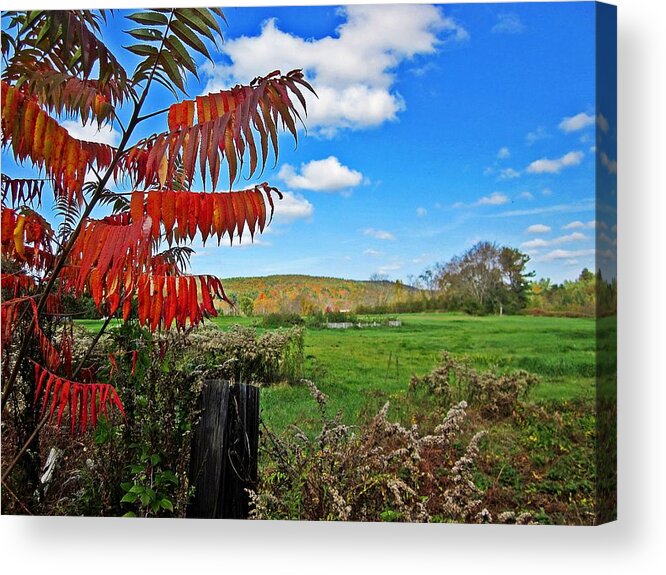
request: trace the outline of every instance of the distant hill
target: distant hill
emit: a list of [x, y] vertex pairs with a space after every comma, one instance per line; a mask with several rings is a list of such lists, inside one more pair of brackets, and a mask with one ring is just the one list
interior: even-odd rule
[[378, 305], [404, 299], [411, 293], [419, 290], [399, 283], [387, 281], [361, 281], [336, 278], [302, 275], [271, 275], [273, 276], [233, 278], [222, 279], [222, 283], [228, 296], [237, 303], [237, 308], [242, 309], [241, 302], [248, 299], [252, 302], [254, 314], [264, 314], [278, 312], [293, 312], [303, 314], [327, 310], [354, 310], [360, 305]]

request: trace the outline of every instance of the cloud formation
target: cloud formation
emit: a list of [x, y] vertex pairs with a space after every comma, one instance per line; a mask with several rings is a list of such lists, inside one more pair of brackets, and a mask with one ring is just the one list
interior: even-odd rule
[[534, 131], [530, 132], [526, 135], [526, 141], [529, 146], [533, 145], [536, 142], [540, 140], [545, 139], [550, 137], [550, 135], [546, 129], [542, 126], [538, 126]]
[[498, 159], [505, 159], [510, 157], [510, 151], [508, 147], [504, 146], [498, 151], [497, 156]]
[[319, 98], [308, 95], [308, 127], [326, 136], [331, 136], [341, 129], [358, 129], [369, 128], [397, 118], [397, 114], [405, 109], [405, 102], [394, 88], [395, 77], [394, 70], [403, 62], [418, 56], [432, 54], [444, 43], [464, 41], [469, 37], [467, 31], [453, 19], [445, 16], [438, 7], [423, 5], [393, 5], [387, 6], [355, 5], [339, 9], [345, 20], [338, 28], [335, 35], [317, 39], [303, 38], [280, 30], [275, 19], [265, 21], [259, 36], [234, 38], [227, 40], [222, 49], [231, 62], [204, 66], [204, 72], [210, 77], [205, 92], [216, 91], [239, 82], [249, 82], [259, 71], [303, 69], [307, 77], [316, 87]]
[[334, 155], [321, 160], [314, 160], [301, 165], [299, 174], [293, 166], [286, 164], [281, 167], [278, 175], [290, 188], [318, 191], [335, 191], [355, 187], [362, 183], [363, 175], [359, 172], [342, 165]]
[[584, 113], [580, 113], [570, 117], [566, 117], [560, 122], [559, 127], [563, 132], [568, 133], [579, 131], [589, 126], [594, 125], [595, 121], [595, 116]]
[[504, 168], [506, 169], [501, 169], [499, 174], [498, 179], [503, 180], [507, 180], [514, 179], [520, 177], [520, 173], [512, 168]]
[[534, 174], [549, 173], [557, 174], [564, 168], [579, 165], [581, 162], [584, 156], [583, 152], [577, 151], [572, 151], [559, 158], [555, 159], [542, 158], [533, 162], [528, 166], [527, 171]]
[[594, 229], [596, 226], [596, 221], [592, 220], [585, 223], [579, 220], [575, 220], [563, 226], [562, 229], [566, 230], [585, 229], [585, 228], [590, 229]]
[[519, 34], [525, 31], [525, 26], [518, 15], [514, 13], [503, 13], [498, 15], [498, 20], [491, 30], [492, 33], [507, 34]]
[[416, 210], [416, 215], [419, 217], [423, 217], [427, 215], [427, 209], [422, 207], [418, 207]]
[[463, 202], [457, 202], [452, 205], [453, 208], [470, 208], [484, 206], [496, 206], [505, 204], [509, 202], [509, 198], [504, 194], [499, 192], [495, 192], [489, 195], [481, 197], [476, 201], [470, 204], [467, 204]]
[[121, 134], [111, 126], [103, 126], [99, 131], [95, 123], [89, 123], [85, 125], [73, 120], [60, 121], [60, 125], [68, 131], [71, 136], [81, 140], [117, 146], [120, 141]]
[[314, 213], [314, 206], [305, 198], [299, 194], [288, 191], [283, 193], [283, 199], [275, 202], [275, 210], [273, 219], [273, 223], [278, 224], [288, 224], [300, 219], [309, 219]]
[[541, 259], [544, 261], [565, 260], [569, 260], [581, 257], [587, 257], [592, 256], [596, 253], [594, 249], [575, 250], [570, 250], [556, 249], [544, 255]]
[[543, 224], [534, 224], [530, 226], [526, 229], [526, 233], [536, 234], [539, 233], [547, 233], [551, 231], [551, 227]]
[[367, 228], [363, 230], [363, 234], [374, 238], [380, 240], [395, 240], [395, 236], [391, 233], [387, 231], [371, 228]]

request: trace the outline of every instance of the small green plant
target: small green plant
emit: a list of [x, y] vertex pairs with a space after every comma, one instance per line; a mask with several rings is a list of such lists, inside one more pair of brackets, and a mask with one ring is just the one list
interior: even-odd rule
[[131, 481], [121, 483], [121, 488], [126, 492], [120, 502], [134, 507], [125, 513], [125, 517], [140, 517], [163, 516], [174, 512], [174, 493], [180, 484], [176, 475], [171, 470], [165, 470], [160, 467], [161, 459], [160, 455], [149, 453], [145, 446], [135, 444], [131, 447], [137, 450], [138, 457], [137, 462], [129, 466], [129, 471], [132, 476]]

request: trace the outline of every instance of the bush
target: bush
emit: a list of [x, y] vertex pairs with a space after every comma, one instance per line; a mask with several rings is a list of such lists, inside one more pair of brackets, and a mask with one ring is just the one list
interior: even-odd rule
[[461, 439], [466, 418], [464, 402], [452, 407], [440, 425], [429, 435], [421, 435], [417, 426], [406, 428], [387, 419], [388, 402], [368, 424], [357, 430], [342, 423], [339, 415], [331, 418], [326, 416], [327, 397], [311, 383], [307, 382], [313, 396], [319, 405], [322, 422], [321, 430], [313, 440], [296, 427], [284, 437], [277, 437], [269, 431], [263, 468], [257, 491], [251, 494], [253, 504], [252, 517], [258, 519], [344, 520], [359, 521], [443, 521], [474, 522], [491, 520], [488, 511], [481, 509], [482, 493], [472, 480], [482, 432], [475, 434], [461, 453], [457, 447]]
[[326, 322], [333, 323], [340, 323], [347, 322], [356, 323], [357, 319], [356, 315], [350, 312], [334, 311], [326, 311]]
[[193, 332], [190, 338], [192, 346], [188, 353], [189, 361], [195, 365], [203, 363], [205, 367], [215, 370], [220, 377], [233, 380], [262, 385], [286, 381], [293, 383], [299, 381], [302, 376], [304, 357], [304, 330], [301, 326], [270, 331], [258, 336], [255, 329], [236, 325], [228, 331], [222, 331], [214, 327], [203, 328]]
[[524, 399], [531, 388], [539, 382], [538, 377], [524, 370], [520, 370], [505, 374], [498, 374], [491, 371], [479, 372], [470, 366], [469, 360], [454, 358], [449, 352], [444, 352], [438, 366], [428, 374], [420, 378], [413, 374], [410, 383], [410, 392], [415, 393], [422, 391], [434, 396], [442, 405], [450, 405], [452, 401], [467, 401], [470, 406], [476, 407], [483, 416], [492, 419], [502, 418], [511, 415], [519, 400]]
[[261, 324], [263, 327], [270, 328], [300, 326], [305, 323], [304, 319], [299, 314], [293, 313], [274, 313], [263, 316]]

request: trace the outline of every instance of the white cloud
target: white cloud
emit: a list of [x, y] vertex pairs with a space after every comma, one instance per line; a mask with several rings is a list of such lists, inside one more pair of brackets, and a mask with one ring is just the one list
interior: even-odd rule
[[[253, 240], [244, 236], [243, 237], [243, 241], [239, 241], [237, 234], [235, 237], [235, 243], [231, 244], [227, 244], [223, 243], [222, 246], [232, 249], [243, 249], [255, 247], [260, 247], [264, 248], [269, 247], [273, 244], [272, 243], [255, 236]], [[202, 253], [201, 255], [211, 256], [207, 253], [206, 253]], [[198, 253], [194, 255], [198, 255]]]
[[569, 133], [581, 130], [589, 126], [594, 125], [595, 121], [595, 117], [591, 115], [582, 112], [573, 116], [563, 118], [559, 125], [560, 130], [566, 133]]
[[280, 30], [275, 19], [268, 20], [263, 25], [260, 35], [252, 37], [244, 36], [226, 41], [222, 48], [230, 63], [207, 64], [204, 68], [209, 77], [206, 92], [219, 90], [239, 82], [247, 83], [258, 74], [277, 69], [285, 71], [301, 67], [316, 90], [320, 99], [307, 94], [308, 106], [307, 125], [323, 135], [332, 137], [340, 128], [361, 129], [376, 126], [396, 119], [398, 113], [405, 109], [405, 103], [394, 87], [395, 77], [394, 70], [403, 62], [418, 56], [432, 54], [445, 43], [462, 41], [468, 38], [468, 32], [451, 18], [446, 17], [438, 7], [423, 5], [396, 5], [386, 6], [354, 5], [339, 9], [339, 14], [346, 19], [337, 29], [335, 35], [316, 39], [300, 37]]
[[396, 271], [402, 268], [402, 264], [397, 262], [386, 264], [385, 264], [378, 269], [378, 273], [382, 275], [388, 274], [389, 272]]
[[566, 250], [558, 249], [550, 252], [544, 255], [541, 259], [544, 261], [565, 260], [569, 260], [582, 257], [587, 257], [592, 256], [596, 253], [594, 249], [577, 250]]
[[510, 34], [519, 34], [525, 31], [525, 26], [518, 15], [514, 13], [504, 13], [498, 15], [498, 21], [492, 28], [491, 33]]
[[474, 204], [475, 206], [494, 205], [501, 205], [505, 204], [509, 202], [509, 198], [505, 195], [499, 192], [494, 192], [489, 196], [485, 196], [481, 198]]
[[530, 132], [526, 135], [526, 140], [527, 144], [531, 146], [536, 142], [540, 140], [545, 139], [550, 137], [550, 135], [547, 131], [543, 126], [538, 126], [534, 131]]
[[65, 120], [60, 123], [62, 127], [66, 129], [72, 137], [82, 140], [87, 141], [110, 145], [115, 147], [119, 143], [121, 134], [111, 126], [103, 126], [99, 131], [96, 124], [90, 123], [83, 125], [77, 121], [69, 120]]
[[505, 146], [505, 147], [500, 148], [500, 149], [497, 154], [497, 158], [500, 159], [505, 159], [510, 157], [510, 152], [509, 148]]
[[589, 238], [580, 232], [575, 232], [568, 235], [558, 237], [551, 240], [545, 240], [540, 238], [536, 238], [522, 243], [521, 248], [532, 250], [536, 248], [542, 248], [553, 245], [557, 245], [579, 241], [583, 241]]
[[558, 237], [551, 241], [554, 244], [559, 244], [585, 240], [589, 238], [580, 232], [575, 232], [570, 234]]
[[550, 197], [552, 194], [553, 193], [551, 189], [546, 187], [541, 192], [544, 197]]
[[418, 207], [416, 210], [416, 215], [420, 217], [423, 217], [427, 215], [427, 209], [422, 207]]
[[463, 202], [456, 202], [451, 206], [455, 209], [469, 207], [490, 206], [494, 206], [506, 204], [510, 201], [508, 197], [504, 194], [499, 192], [495, 192], [487, 196], [483, 196], [476, 201], [470, 204], [467, 204]]
[[363, 180], [363, 175], [359, 172], [342, 165], [334, 155], [325, 159], [312, 161], [301, 165], [299, 174], [293, 166], [286, 164], [281, 167], [278, 177], [285, 181], [290, 188], [305, 189], [315, 191], [335, 191], [358, 186]]
[[499, 174], [498, 179], [502, 180], [506, 180], [513, 179], [520, 177], [520, 173], [514, 169], [512, 168], [504, 168], [506, 169], [501, 169]]
[[366, 249], [363, 253], [363, 255], [374, 257], [377, 257], [383, 255], [383, 252], [378, 251], [373, 249]]
[[521, 243], [521, 248], [526, 249], [530, 249], [545, 247], [549, 245], [549, 242], [540, 238], [535, 239], [531, 240]]
[[617, 160], [610, 160], [605, 152], [601, 152], [600, 156], [600, 160], [602, 164], [607, 170], [609, 174], [617, 174]]
[[533, 162], [528, 166], [527, 171], [530, 173], [542, 174], [540, 173], [559, 173], [563, 168], [578, 165], [580, 164], [584, 156], [583, 152], [577, 151], [572, 151], [557, 159], [542, 158]]
[[607, 119], [600, 113], [597, 116], [597, 125], [602, 132], [604, 133], [608, 133], [610, 126], [609, 128], [609, 123]]
[[395, 236], [391, 233], [387, 231], [371, 228], [367, 228], [363, 230], [363, 234], [380, 240], [395, 240]]
[[563, 226], [562, 229], [566, 230], [585, 229], [585, 228], [590, 229], [594, 229], [596, 226], [596, 221], [592, 220], [585, 223], [581, 221], [577, 220], [569, 223]]
[[551, 231], [551, 227], [543, 224], [534, 224], [530, 226], [526, 229], [526, 233], [547, 233]]
[[528, 209], [512, 210], [490, 214], [488, 217], [509, 217], [533, 215], [541, 215], [551, 213], [572, 213], [593, 211], [596, 205], [594, 198], [587, 198], [575, 202]]
[[288, 224], [300, 219], [308, 219], [314, 214], [314, 206], [306, 199], [300, 195], [289, 191], [283, 193], [283, 200], [275, 199], [275, 210], [273, 219], [273, 223], [282, 224]]
[[525, 192], [521, 192], [518, 196], [518, 198], [523, 199], [530, 200], [534, 199], [534, 195], [531, 192], [527, 191], [523, 191]]

